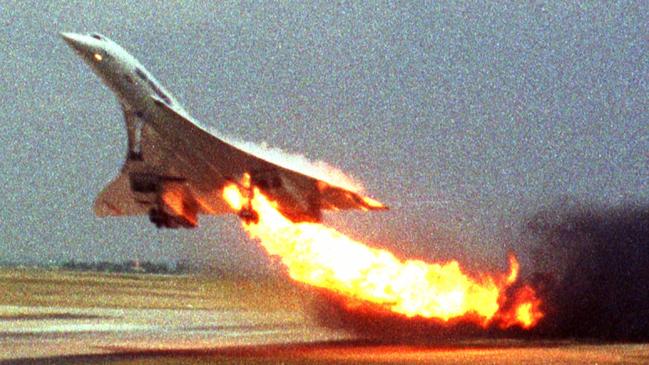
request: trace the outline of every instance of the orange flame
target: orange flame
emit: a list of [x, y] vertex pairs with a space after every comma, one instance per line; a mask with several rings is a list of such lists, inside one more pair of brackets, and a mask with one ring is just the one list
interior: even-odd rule
[[501, 314], [500, 323], [500, 328], [508, 328], [517, 325], [525, 329], [528, 329], [533, 327], [543, 318], [544, 314], [540, 309], [542, 302], [536, 297], [536, 293], [530, 286], [523, 286], [514, 294], [511, 309]]
[[[252, 238], [258, 240], [269, 254], [280, 258], [292, 279], [315, 287], [327, 289], [352, 300], [373, 304], [405, 316], [437, 319], [445, 322], [461, 318], [471, 319], [486, 327], [495, 318], [504, 319], [508, 327], [516, 324], [529, 329], [540, 312], [537, 305], [514, 310], [521, 316], [499, 313], [502, 303], [506, 302], [505, 291], [517, 278], [519, 267], [515, 257], [510, 255], [510, 270], [509, 274], [483, 275], [476, 279], [465, 274], [457, 261], [442, 263], [428, 263], [418, 260], [401, 260], [386, 250], [369, 247], [361, 242], [354, 240], [331, 228], [317, 223], [293, 223], [279, 212], [276, 204], [265, 197], [259, 190], [255, 189], [250, 203], [259, 216], [258, 223], [242, 223], [245, 230]], [[223, 196], [233, 209], [240, 211], [249, 201], [233, 183], [224, 189]]]

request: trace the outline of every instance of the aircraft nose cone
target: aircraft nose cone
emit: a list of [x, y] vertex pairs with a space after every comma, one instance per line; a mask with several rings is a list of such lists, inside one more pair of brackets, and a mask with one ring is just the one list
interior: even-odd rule
[[66, 32], [61, 32], [60, 35], [69, 46], [78, 51], [82, 51], [84, 47], [83, 48], [83, 43], [82, 36], [74, 33]]
[[75, 33], [67, 32], [59, 32], [60, 35], [65, 41], [69, 43], [72, 42], [75, 37], [76, 34]]

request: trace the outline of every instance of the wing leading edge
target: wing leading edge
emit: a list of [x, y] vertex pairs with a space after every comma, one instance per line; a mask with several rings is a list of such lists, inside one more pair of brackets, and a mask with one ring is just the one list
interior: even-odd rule
[[[375, 200], [357, 193], [273, 163], [238, 148], [218, 138], [175, 110], [155, 96], [151, 97], [167, 117], [160, 119], [165, 121], [164, 125], [156, 125], [156, 129], [162, 134], [181, 134], [188, 137], [185, 141], [195, 146], [207, 146], [207, 156], [213, 156], [210, 165], [221, 166], [225, 175], [231, 174], [240, 175], [244, 173], [267, 172], [274, 172], [286, 181], [285, 190], [298, 189], [297, 195], [307, 195], [317, 192], [319, 209], [326, 210], [351, 210], [355, 209], [367, 211], [382, 210], [389, 210], [386, 206]], [[235, 166], [223, 166], [224, 160], [239, 163]], [[270, 193], [271, 197], [277, 197], [277, 193]]]

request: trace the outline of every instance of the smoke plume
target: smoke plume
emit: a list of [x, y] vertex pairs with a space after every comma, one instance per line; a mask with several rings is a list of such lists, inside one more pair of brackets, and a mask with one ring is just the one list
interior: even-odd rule
[[545, 297], [547, 312], [546, 320], [538, 327], [539, 333], [552, 336], [618, 340], [634, 340], [649, 339], [649, 207], [627, 206], [608, 208], [580, 205], [562, 209], [561, 205], [557, 205], [539, 213], [528, 222], [527, 233], [538, 243], [535, 255], [538, 273], [536, 279], [546, 283]]

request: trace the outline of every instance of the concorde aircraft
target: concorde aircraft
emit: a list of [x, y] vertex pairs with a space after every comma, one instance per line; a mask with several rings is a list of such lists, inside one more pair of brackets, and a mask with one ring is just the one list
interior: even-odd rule
[[122, 216], [149, 215], [150, 221], [160, 228], [197, 228], [199, 214], [210, 215], [236, 213], [246, 222], [256, 222], [259, 218], [249, 202], [237, 213], [222, 198], [222, 190], [227, 184], [236, 183], [250, 200], [257, 189], [276, 202], [281, 213], [294, 222], [317, 222], [321, 220], [322, 210], [387, 210], [383, 204], [350, 189], [301, 173], [248, 152], [216, 136], [200, 126], [133, 56], [105, 36], [95, 33], [88, 34], [60, 33], [63, 38], [116, 95], [124, 116], [128, 139], [127, 157], [119, 174], [99, 195], [93, 205], [96, 216]]

